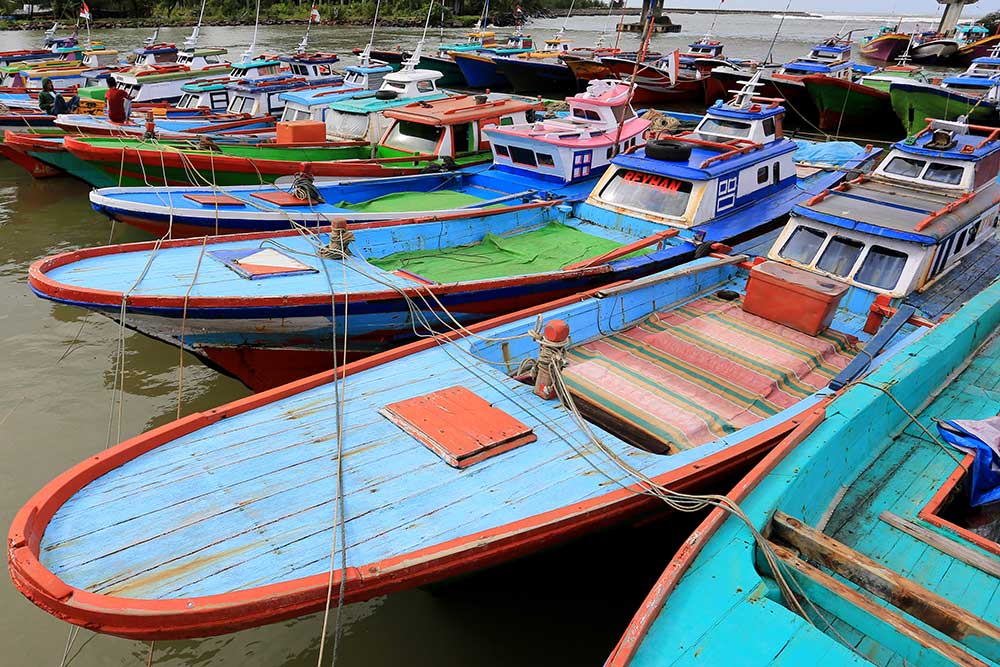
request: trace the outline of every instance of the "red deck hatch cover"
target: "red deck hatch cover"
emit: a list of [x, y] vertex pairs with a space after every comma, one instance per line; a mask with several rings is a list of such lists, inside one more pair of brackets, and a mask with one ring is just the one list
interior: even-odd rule
[[245, 202], [230, 195], [222, 194], [209, 194], [205, 195], [193, 194], [185, 194], [184, 197], [199, 204], [213, 206], [243, 206]]
[[400, 428], [419, 440], [453, 467], [463, 468], [536, 440], [532, 429], [464, 387], [454, 386], [387, 405], [380, 412]]
[[283, 191], [252, 193], [251, 196], [268, 202], [277, 206], [305, 206], [318, 203], [318, 200], [308, 199], [300, 199], [291, 193]]

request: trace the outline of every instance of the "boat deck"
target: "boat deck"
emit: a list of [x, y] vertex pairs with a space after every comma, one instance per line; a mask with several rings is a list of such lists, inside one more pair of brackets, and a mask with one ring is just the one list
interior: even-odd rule
[[[919, 513], [931, 500], [962, 458], [962, 453], [931, 441], [918, 426], [911, 424], [888, 447], [876, 461], [848, 486], [823, 531], [903, 576], [952, 601], [992, 624], [1000, 624], [1000, 578], [963, 562], [931, 545], [888, 524], [880, 515], [886, 510], [903, 519], [917, 522]], [[935, 419], [985, 419], [1000, 412], [1000, 338], [995, 338], [971, 363], [919, 416], [920, 423], [936, 436]], [[897, 664], [897, 653], [841, 621], [835, 624], [839, 632], [873, 663], [886, 667]], [[950, 541], [967, 544], [954, 534]]]

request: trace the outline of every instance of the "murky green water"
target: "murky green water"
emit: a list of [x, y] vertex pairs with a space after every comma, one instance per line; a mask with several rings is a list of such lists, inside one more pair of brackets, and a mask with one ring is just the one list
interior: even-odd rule
[[[601, 664], [656, 576], [693, 523], [674, 521], [638, 530], [626, 530], [429, 591], [413, 591], [347, 607], [342, 614], [345, 632], [336, 663], [367, 666]], [[89, 209], [86, 186], [67, 177], [38, 181], [0, 158], [0, 524], [5, 530], [14, 514], [41, 486], [69, 467], [106, 446], [119, 440], [118, 427], [110, 428], [119, 327], [102, 317], [36, 298], [27, 286], [27, 269], [33, 261], [56, 252], [109, 242], [111, 223]], [[247, 395], [246, 389], [169, 346], [126, 331], [124, 335], [124, 401], [120, 434], [123, 439], [171, 420], [177, 412], [179, 366], [184, 365], [183, 413], [207, 409]], [[321, 617], [310, 617], [205, 641], [157, 643], [152, 663], [158, 665], [262, 665], [303, 666], [316, 664]], [[69, 628], [23, 600], [5, 576], [0, 576], [0, 665], [59, 665]], [[67, 663], [84, 667], [146, 664], [150, 645], [81, 632]], [[738, 21], [719, 20], [714, 29], [732, 55], [763, 57], [769, 47], [777, 20], [771, 17], [740, 17]], [[844, 17], [828, 20], [789, 20], [774, 48], [777, 59], [791, 59], [844, 26]], [[344, 52], [367, 41], [367, 30], [318, 27], [313, 30], [312, 48]], [[227, 47], [234, 58], [245, 48], [253, 28], [205, 28], [201, 44]], [[661, 50], [681, 46], [710, 28], [712, 17], [676, 16], [685, 28], [683, 34], [658, 36], [653, 46]], [[299, 27], [261, 28], [258, 49], [289, 50], [302, 38]], [[122, 51], [136, 47], [150, 30], [96, 31], [93, 36]], [[591, 43], [604, 22], [603, 18], [574, 19], [569, 35], [581, 45]], [[0, 33], [0, 50], [31, 47], [41, 42], [41, 33]], [[417, 30], [384, 29], [378, 35], [379, 46], [413, 43]], [[538, 38], [554, 32], [562, 21], [542, 21], [530, 27]], [[144, 240], [143, 233], [118, 227], [115, 242]], [[188, 29], [162, 30], [160, 39], [182, 41]], [[872, 29], [877, 20], [849, 21], [848, 28]], [[452, 42], [460, 31], [447, 31], [445, 39]], [[634, 46], [634, 37], [628, 36], [622, 46]]]

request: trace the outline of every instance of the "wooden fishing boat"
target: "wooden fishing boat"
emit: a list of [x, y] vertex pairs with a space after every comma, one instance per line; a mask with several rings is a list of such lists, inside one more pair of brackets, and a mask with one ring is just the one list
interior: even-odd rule
[[933, 32], [917, 33], [912, 36], [912, 46], [909, 51], [915, 62], [933, 65], [944, 65], [957, 54], [960, 45], [959, 40], [953, 37]]
[[[9, 160], [24, 169], [35, 178], [43, 179], [61, 175], [65, 172], [61, 169], [44, 162], [22, 150], [8, 140], [0, 142], [0, 156]], [[46, 137], [50, 135], [40, 134], [31, 136]], [[5, 132], [5, 137], [10, 131]]]
[[995, 282], [895, 357], [807, 420], [750, 472], [728, 496], [742, 510], [741, 518], [716, 508], [688, 539], [660, 577], [607, 662], [606, 666], [701, 663], [863, 665], [994, 665], [1000, 662], [1000, 616], [993, 600], [1000, 585], [1000, 547], [996, 541], [996, 508], [975, 508], [977, 472], [988, 471], [996, 455], [981, 441], [979, 456], [951, 447], [950, 428], [969, 429], [996, 415], [1000, 406], [996, 369], [1000, 361], [1000, 283]]
[[877, 33], [863, 37], [860, 47], [860, 52], [864, 57], [881, 62], [893, 62], [909, 47], [911, 35], [898, 32], [900, 26], [882, 26]]
[[990, 55], [1000, 42], [1000, 34], [995, 34], [961, 45], [954, 59], [955, 63], [965, 66], [969, 65], [975, 58], [986, 57]]
[[449, 54], [459, 69], [463, 78], [463, 85], [473, 88], [504, 89], [510, 88], [511, 84], [497, 68], [496, 64], [493, 60], [493, 56], [505, 57], [534, 51], [534, 44], [532, 36], [517, 32], [509, 36], [505, 44], [474, 50], [453, 50]]
[[545, 41], [543, 50], [511, 55], [497, 55], [491, 56], [499, 73], [510, 83], [515, 92], [523, 94], [536, 93], [544, 93], [549, 96], [559, 97], [577, 92], [577, 80], [575, 76], [560, 56], [570, 52], [570, 41], [562, 37], [563, 29], [556, 36]]
[[939, 83], [902, 81], [891, 83], [890, 94], [893, 108], [908, 133], [919, 129], [926, 118], [938, 118], [952, 120], [964, 117], [975, 123], [987, 125], [1000, 126], [1000, 51], [999, 44], [990, 57], [976, 58], [965, 72], [958, 75], [945, 77]]
[[0, 150], [13, 162], [28, 171], [33, 177], [42, 178], [71, 174], [96, 187], [112, 187], [117, 185], [117, 179], [79, 159], [65, 149], [63, 142], [66, 136], [65, 132], [50, 133], [18, 132], [7, 130], [4, 135], [4, 141], [0, 146]]
[[[654, 143], [639, 151], [619, 157], [586, 199], [575, 207], [563, 206], [561, 197], [586, 196], [592, 185], [580, 180], [540, 192], [534, 175], [496, 170], [462, 176], [446, 189], [436, 184], [424, 196], [412, 191], [396, 196], [398, 215], [371, 211], [376, 206], [388, 208], [382, 199], [311, 219], [312, 228], [330, 219], [399, 218], [393, 222], [353, 224], [349, 277], [343, 278], [343, 260], [317, 252], [300, 230], [260, 236], [220, 237], [203, 243], [158, 242], [154, 266], [174, 267], [163, 275], [156, 269], [129, 296], [128, 326], [185, 347], [258, 389], [329, 366], [332, 301], [337, 301], [336, 328], [345, 323], [339, 311], [344, 305], [356, 317], [347, 330], [347, 350], [353, 359], [419, 336], [422, 323], [440, 315], [435, 302], [464, 324], [621, 279], [636, 278], [684, 262], [716, 243], [733, 244], [752, 239], [776, 227], [792, 206], [817, 188], [840, 180], [842, 173], [817, 172], [802, 180], [795, 176], [794, 143], [785, 139], [762, 141], [762, 135], [781, 112], [780, 107], [730, 113], [753, 125], [752, 144], [712, 142], [705, 132], [718, 129], [710, 116], [703, 121], [703, 131], [674, 138], [691, 147], [691, 155], [671, 144]], [[40, 295], [89, 307], [114, 317], [118, 311], [103, 301], [121, 300], [122, 289], [114, 283], [151, 258], [151, 245], [101, 249], [51, 258], [35, 267], [33, 285]], [[290, 275], [254, 280], [219, 260], [233, 250], [274, 245], [278, 266], [297, 256], [303, 264]], [[411, 219], [413, 211], [459, 195], [474, 209]], [[202, 251], [213, 253], [202, 264], [192, 294], [206, 299], [175, 308], [187, 293], [172, 277], [190, 286], [192, 274], [178, 269], [196, 260]], [[402, 188], [376, 180], [351, 187], [355, 191], [397, 192]], [[286, 306], [256, 297], [280, 289]], [[724, 184], [736, 180], [755, 187], [731, 193]], [[409, 315], [414, 298], [425, 302], [426, 314]], [[149, 288], [158, 306], [138, 311]], [[855, 148], [848, 168], [871, 156]], [[185, 224], [185, 213], [176, 205], [172, 225]], [[672, 145], [678, 152], [667, 157], [660, 152]], [[491, 199], [505, 190], [514, 194]]]
[[[780, 304], [792, 301], [782, 289], [765, 296], [760, 316], [743, 309], [740, 296], [749, 270], [744, 257], [718, 256], [648, 279], [622, 283], [424, 341], [321, 375], [162, 427], [87, 460], [46, 487], [17, 515], [9, 536], [11, 578], [30, 600], [60, 618], [101, 632], [142, 639], [205, 636], [268, 623], [325, 608], [329, 596], [331, 539], [347, 567], [331, 572], [337, 599], [348, 603], [481, 569], [634, 517], [658, 504], [622, 472], [625, 465], [672, 489], [691, 490], [754, 460], [793, 428], [830, 393], [830, 380], [853, 381], [907, 333], [887, 328], [872, 338], [862, 330], [869, 303], [811, 334], [781, 323]], [[829, 306], [845, 293], [826, 278], [776, 262], [775, 274]], [[412, 287], [416, 312], [435, 286]], [[335, 507], [343, 508], [342, 524], [330, 522]], [[712, 162], [748, 161], [753, 153]], [[649, 262], [656, 252], [626, 262]], [[437, 227], [457, 234], [461, 226]]]
[[134, 113], [126, 123], [116, 123], [104, 116], [89, 114], [63, 114], [55, 117], [54, 124], [65, 131], [75, 134], [110, 136], [144, 136], [150, 129], [147, 124], [152, 123], [152, 131], [158, 138], [189, 138], [193, 134], [201, 134], [273, 131], [276, 119], [271, 116], [251, 117], [245, 114], [220, 114], [208, 113], [193, 115], [186, 113], [175, 115], [152, 115], [145, 113]]
[[887, 67], [860, 78], [856, 81], [823, 75], [811, 75], [803, 78], [802, 82], [818, 113], [818, 127], [825, 131], [838, 131], [843, 128], [880, 128], [886, 135], [899, 136], [902, 130], [891, 102], [890, 85], [898, 81], [909, 81], [926, 82], [927, 78], [922, 69], [912, 66], [899, 65]]
[[318, 121], [292, 121], [277, 124], [279, 135], [285, 130], [306, 128], [301, 123], [312, 123], [318, 131], [318, 142], [285, 142], [248, 144], [169, 141], [159, 142], [142, 139], [65, 137], [64, 148], [91, 167], [81, 177], [95, 169], [104, 172], [122, 186], [203, 185], [208, 183], [220, 186], [272, 183], [278, 178], [309, 170], [313, 176], [331, 178], [407, 176], [440, 166], [440, 160], [451, 160], [454, 169], [488, 163], [492, 158], [490, 147], [480, 131], [483, 125], [506, 123], [525, 123], [527, 111], [542, 110], [541, 104], [508, 99], [482, 103], [473, 96], [460, 96], [425, 102], [418, 102], [386, 111], [385, 115], [391, 123], [380, 143], [373, 148], [366, 142], [323, 142], [325, 127]]
[[644, 62], [637, 69], [634, 58], [615, 56], [602, 57], [601, 62], [609, 66], [613, 74], [619, 78], [628, 79], [635, 73], [635, 82], [633, 99], [636, 104], [665, 104], [673, 102], [693, 101], [704, 102], [706, 97], [705, 76], [695, 71], [689, 71], [683, 74], [680, 69], [680, 52], [676, 51], [651, 62]]

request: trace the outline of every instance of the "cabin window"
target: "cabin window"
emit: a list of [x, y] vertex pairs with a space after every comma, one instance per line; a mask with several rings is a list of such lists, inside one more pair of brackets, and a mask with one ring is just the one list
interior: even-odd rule
[[767, 118], [763, 120], [762, 125], [764, 133], [769, 136], [775, 134], [776, 129], [775, 120], [772, 118]]
[[469, 153], [472, 149], [471, 144], [471, 132], [472, 128], [471, 124], [453, 125], [452, 130], [454, 145], [454, 154]]
[[509, 157], [509, 153], [507, 147], [503, 145], [494, 144], [493, 146], [494, 150], [497, 154], [505, 157]]
[[[614, 150], [613, 147], [609, 147], [606, 152], [606, 159], [611, 160], [614, 154]], [[622, 144], [622, 148], [624, 151], [626, 144]]]
[[757, 183], [758, 185], [767, 183], [769, 179], [769, 166], [764, 166], [757, 169]]
[[196, 105], [196, 100], [195, 96], [189, 93], [185, 93], [181, 98], [178, 104], [179, 107], [188, 108], [194, 108]]
[[511, 116], [504, 116], [500, 118], [500, 126], [510, 126], [514, 124], [514, 118]]
[[716, 135], [726, 138], [744, 138], [749, 136], [751, 129], [750, 123], [722, 119], [710, 118], [705, 118], [696, 131], [701, 134]]
[[509, 149], [510, 156], [513, 162], [528, 165], [533, 167], [537, 166], [534, 152], [532, 150], [514, 146], [510, 146]]
[[636, 115], [630, 105], [625, 105], [623, 106], [613, 107], [612, 111], [616, 121], [620, 123], [624, 120], [627, 120], [632, 118]]
[[395, 91], [400, 93], [405, 92], [405, 87], [403, 84], [390, 81], [384, 81], [383, 85], [383, 89]]
[[876, 245], [871, 247], [866, 257], [854, 278], [856, 282], [880, 289], [890, 290], [895, 287], [904, 269], [908, 257], [907, 253]]
[[590, 109], [574, 108], [573, 113], [574, 117], [580, 118], [588, 120], [600, 120], [600, 115], [594, 110]]
[[435, 90], [433, 82], [426, 80], [421, 80], [416, 82], [416, 87], [418, 91], [423, 93], [432, 92]]
[[798, 227], [791, 235], [779, 253], [782, 257], [801, 264], [810, 264], [828, 235], [821, 231], [806, 227]]
[[228, 93], [223, 91], [224, 92], [214, 92], [210, 93], [210, 104], [213, 109], [220, 108], [225, 108], [228, 104]]
[[775, 183], [780, 182], [780, 163], [776, 162], [773, 166], [773, 179]]
[[864, 246], [862, 242], [844, 237], [835, 236], [830, 242], [817, 263], [817, 268], [828, 273], [843, 277], [848, 275], [856, 262]]
[[252, 97], [236, 96], [232, 101], [228, 110], [233, 113], [251, 113], [254, 105], [254, 100]]
[[543, 166], [547, 166], [551, 167], [554, 166], [554, 160], [552, 155], [541, 153], [536, 153], [537, 160], [539, 165]]
[[965, 245], [966, 239], [967, 230], [962, 230], [958, 235], [955, 246], [954, 250], [954, 254], [959, 254], [962, 250]]
[[928, 181], [950, 185], [960, 185], [965, 170], [963, 166], [941, 163], [931, 162], [924, 174], [923, 179]]
[[648, 211], [658, 215], [673, 217], [681, 217], [685, 213], [693, 186], [691, 182], [674, 179], [669, 177], [629, 170], [620, 170], [615, 173], [613, 178], [605, 185], [599, 196], [603, 201], [633, 209]]
[[443, 132], [443, 128], [407, 121], [398, 121], [392, 128], [384, 143], [388, 146], [409, 152], [430, 154], [435, 153], [439, 141]]
[[269, 114], [273, 114], [280, 111], [283, 111], [284, 103], [279, 97], [280, 93], [272, 93], [267, 96]]
[[885, 173], [911, 178], [918, 178], [926, 162], [921, 160], [896, 156], [888, 163], [884, 169]]

